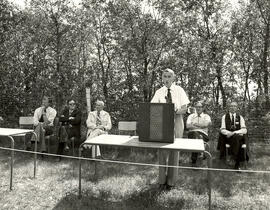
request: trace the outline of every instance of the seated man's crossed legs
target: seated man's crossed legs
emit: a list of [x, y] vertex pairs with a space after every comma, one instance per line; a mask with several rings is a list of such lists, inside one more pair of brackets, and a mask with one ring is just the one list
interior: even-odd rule
[[[45, 152], [47, 151], [46, 140], [47, 139], [51, 137], [49, 136], [53, 134], [53, 127], [51, 126], [44, 126], [44, 124], [42, 123], [40, 123], [35, 127], [34, 132], [36, 133], [37, 137], [37, 142], [40, 143], [40, 150], [41, 152]], [[31, 142], [31, 147], [33, 151], [34, 149], [35, 137], [33, 136], [32, 135]]]

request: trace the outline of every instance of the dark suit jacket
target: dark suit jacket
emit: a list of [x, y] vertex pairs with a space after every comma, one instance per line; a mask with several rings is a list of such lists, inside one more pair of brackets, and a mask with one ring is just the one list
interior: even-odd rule
[[[80, 132], [81, 120], [81, 116], [82, 114], [80, 110], [76, 109], [70, 114], [69, 113], [69, 109], [66, 108], [62, 113], [59, 119], [60, 123], [61, 121], [63, 126], [64, 125], [67, 129], [67, 131], [69, 138], [74, 137], [80, 138]], [[69, 119], [70, 117], [74, 117], [74, 119]]]

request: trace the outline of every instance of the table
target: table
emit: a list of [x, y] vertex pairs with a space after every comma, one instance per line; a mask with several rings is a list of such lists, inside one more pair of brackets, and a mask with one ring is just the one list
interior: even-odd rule
[[[26, 129], [22, 129], [4, 128], [0, 128], [0, 136], [4, 136], [8, 137], [11, 141], [11, 149], [14, 149], [15, 142], [13, 136], [25, 134], [29, 133], [33, 133], [35, 137], [35, 146], [34, 163], [34, 179], [36, 175], [36, 165], [37, 153], [36, 155], [37, 147], [37, 138], [36, 133], [32, 130]], [[14, 154], [14, 150], [12, 150], [11, 153], [11, 160], [10, 177], [10, 190], [12, 190], [13, 172], [13, 164]]]
[[[161, 149], [181, 151], [190, 152], [202, 152], [206, 155], [208, 162], [208, 167], [212, 167], [212, 158], [211, 154], [207, 151], [205, 149], [204, 141], [201, 139], [196, 139], [176, 138], [174, 143], [167, 143], [145, 142], [141, 142], [138, 140], [138, 136], [118, 135], [112, 135], [104, 134], [87, 140], [80, 145], [79, 152], [79, 199], [81, 196], [81, 157], [84, 144], [85, 145], [99, 145], [116, 146], [129, 147], [138, 148]], [[209, 209], [211, 209], [211, 171], [207, 170], [209, 203]]]

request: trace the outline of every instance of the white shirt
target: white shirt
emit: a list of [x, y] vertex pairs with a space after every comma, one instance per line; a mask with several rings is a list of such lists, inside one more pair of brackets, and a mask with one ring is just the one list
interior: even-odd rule
[[[182, 87], [178, 86], [173, 83], [170, 88], [170, 90], [172, 98], [172, 103], [174, 104], [175, 108], [175, 110], [178, 110], [176, 114], [180, 114], [181, 108], [184, 105], [186, 105], [190, 103], [190, 102], [185, 92]], [[151, 103], [166, 103], [166, 99], [168, 91], [168, 87], [164, 86], [163, 87], [157, 90], [152, 100], [151, 99]]]
[[[199, 117], [197, 113], [193, 113], [188, 116], [186, 123], [188, 129], [190, 129], [190, 131], [198, 131], [202, 132], [207, 135], [208, 135], [208, 127], [211, 123], [211, 119], [209, 115], [204, 113], [201, 113]], [[198, 128], [194, 128], [193, 125], [195, 123], [197, 123], [199, 127]]]
[[[97, 111], [93, 111], [88, 114], [88, 117], [86, 122], [88, 130], [87, 135], [98, 126], [96, 125], [97, 119]], [[111, 119], [109, 113], [103, 110], [101, 111], [100, 112], [100, 117], [101, 125], [104, 127], [105, 131], [106, 131], [110, 130], [112, 126], [111, 121]]]
[[[246, 134], [247, 132], [247, 131], [244, 118], [240, 115], [240, 121], [241, 129], [236, 131], [234, 131], [234, 133], [239, 134]], [[220, 127], [221, 133], [224, 135], [226, 135], [231, 132], [228, 130], [226, 130], [226, 126], [225, 119], [226, 114], [224, 115], [223, 115], [221, 123], [221, 129]], [[234, 118], [234, 123], [236, 118], [236, 113], [233, 114]], [[230, 118], [232, 119], [232, 113], [228, 113], [230, 114]]]
[[[47, 107], [46, 110], [46, 116], [50, 123], [49, 122], [49, 126], [53, 126], [53, 123], [57, 113], [57, 111], [51, 107]], [[35, 127], [36, 126], [39, 124], [39, 119], [41, 118], [43, 107], [40, 107], [36, 109], [34, 113], [34, 117], [33, 122]]]

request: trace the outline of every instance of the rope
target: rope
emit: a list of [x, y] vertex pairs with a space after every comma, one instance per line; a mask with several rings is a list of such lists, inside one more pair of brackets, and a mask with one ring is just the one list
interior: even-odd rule
[[90, 158], [78, 157], [63, 155], [54, 154], [50, 153], [45, 153], [29, 151], [16, 149], [1, 147], [0, 148], [0, 149], [10, 151], [20, 152], [25, 153], [43, 155], [55, 157], [59, 157], [72, 159], [79, 160], [93, 161], [109, 163], [122, 164], [134, 165], [138, 166], [142, 166], [161, 167], [166, 167], [182, 169], [195, 170], [209, 171], [226, 172], [236, 172], [251, 173], [270, 174], [270, 171], [268, 170], [238, 170], [230, 169], [210, 168], [197, 167], [183, 166], [174, 166], [168, 165], [154, 164], [146, 163], [130, 162], [126, 161], [110, 160], [102, 159]]

